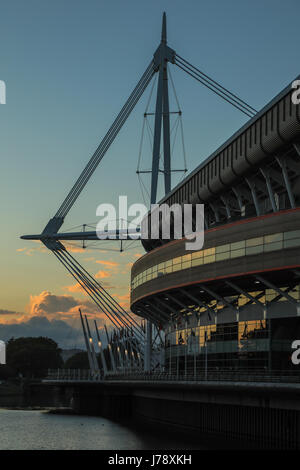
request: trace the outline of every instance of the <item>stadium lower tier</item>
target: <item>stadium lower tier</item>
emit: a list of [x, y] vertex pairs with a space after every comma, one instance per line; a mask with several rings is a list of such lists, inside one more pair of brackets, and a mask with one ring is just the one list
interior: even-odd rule
[[170, 326], [166, 329], [165, 342], [165, 369], [173, 374], [186, 374], [191, 375], [207, 370], [212, 372], [221, 371], [259, 370], [264, 371], [297, 371], [299, 367], [291, 361], [292, 352], [292, 344], [295, 339], [300, 338], [300, 318], [295, 318], [273, 319], [243, 321], [225, 324], [215, 324], [193, 327]]
[[201, 250], [188, 253], [185, 249], [185, 240], [177, 240], [156, 249], [140, 258], [132, 267], [131, 288], [131, 308], [134, 313], [153, 322], [157, 328], [164, 331], [166, 369], [173, 373], [196, 373], [206, 370], [233, 370], [242, 369], [277, 370], [296, 369], [291, 360], [292, 352], [292, 342], [300, 338], [300, 208], [295, 208], [244, 220], [216, 227], [205, 232], [204, 245]]

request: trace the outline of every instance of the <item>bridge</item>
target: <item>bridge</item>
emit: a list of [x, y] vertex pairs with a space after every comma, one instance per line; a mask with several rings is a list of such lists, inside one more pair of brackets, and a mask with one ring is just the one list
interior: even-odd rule
[[299, 449], [299, 406], [300, 376], [275, 371], [270, 375], [263, 372], [241, 373], [209, 372], [206, 377], [203, 373], [196, 376], [173, 376], [169, 374], [132, 374], [129, 370], [127, 374], [99, 377], [91, 376], [90, 371], [68, 370], [48, 370], [48, 376], [44, 381], [44, 386], [58, 390], [59, 400], [67, 400], [75, 413], [99, 415], [112, 419], [128, 422], [134, 421], [144, 426], [162, 427], [169, 431], [190, 432], [194, 439], [210, 436], [225, 439], [244, 441], [257, 447], [282, 449]]

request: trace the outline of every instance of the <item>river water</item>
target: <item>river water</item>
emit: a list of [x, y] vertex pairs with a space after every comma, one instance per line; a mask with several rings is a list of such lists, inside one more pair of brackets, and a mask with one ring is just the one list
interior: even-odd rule
[[100, 417], [49, 414], [45, 411], [17, 410], [0, 409], [0, 450], [144, 450], [179, 449], [183, 450], [206, 449], [205, 444], [200, 442], [191, 444], [190, 440], [176, 435], [169, 435], [131, 428]]

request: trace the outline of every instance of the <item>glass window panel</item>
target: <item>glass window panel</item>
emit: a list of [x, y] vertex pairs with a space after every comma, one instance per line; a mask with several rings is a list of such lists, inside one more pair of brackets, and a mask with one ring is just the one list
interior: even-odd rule
[[173, 267], [174, 266], [170, 265], [166, 267], [165, 270], [166, 273], [171, 273], [173, 271]]
[[217, 246], [216, 249], [216, 253], [222, 253], [226, 252], [230, 250], [230, 244], [224, 244], [226, 245]]
[[264, 243], [271, 243], [281, 241], [283, 238], [283, 233], [275, 233], [277, 234], [273, 234], [264, 236]]
[[191, 267], [191, 261], [185, 261], [187, 262], [183, 262], [182, 265], [182, 269], [186, 269]]
[[215, 248], [211, 248], [204, 250], [204, 257], [210, 256], [215, 254]]
[[272, 301], [277, 295], [278, 297], [278, 293], [277, 293], [272, 289], [267, 289], [266, 292], [266, 300], [268, 301]]
[[245, 256], [245, 248], [240, 248], [242, 249], [237, 249], [233, 251], [231, 251], [230, 256], [232, 258], [240, 257], [241, 256]]
[[215, 255], [211, 255], [209, 256], [205, 256], [204, 259], [204, 264], [206, 264], [211, 263], [215, 261]]
[[193, 252], [191, 256], [192, 256], [192, 259], [201, 258], [203, 258], [203, 250], [199, 251], [197, 251]]
[[295, 238], [300, 238], [300, 230], [294, 230], [296, 231], [292, 231], [286, 232], [284, 234], [284, 238], [285, 240]]
[[203, 264], [203, 257], [200, 258], [192, 259], [192, 266], [204, 265]]
[[251, 246], [246, 248], [246, 255], [251, 255], [261, 253], [263, 252], [263, 247], [264, 249], [263, 245], [259, 245], [255, 246]]
[[294, 238], [295, 239], [284, 240], [284, 248], [287, 248], [296, 247], [300, 245], [300, 239]]
[[181, 257], [176, 257], [178, 258], [174, 258], [173, 261], [173, 266], [177, 264], [181, 264]]
[[216, 261], [222, 261], [230, 258], [230, 252], [228, 251], [229, 252], [221, 253], [216, 254]]
[[246, 240], [246, 247], [256, 246], [258, 245], [262, 245], [263, 243], [263, 237], [255, 237], [257, 238], [253, 238]]
[[278, 250], [282, 249], [283, 242], [281, 241], [277, 241], [279, 242], [265, 244], [264, 247], [264, 252], [266, 252]]
[[171, 260], [166, 261], [165, 264], [166, 267], [172, 266], [173, 262], [172, 258]]
[[230, 244], [231, 248], [231, 250], [235, 250], [240, 249], [245, 247], [245, 240], [237, 242], [235, 242]]
[[191, 259], [191, 254], [187, 254], [187, 255], [182, 256], [182, 262], [190, 261]]
[[181, 270], [182, 269], [181, 264], [182, 263], [178, 263], [178, 264], [173, 265], [173, 272], [176, 271]]

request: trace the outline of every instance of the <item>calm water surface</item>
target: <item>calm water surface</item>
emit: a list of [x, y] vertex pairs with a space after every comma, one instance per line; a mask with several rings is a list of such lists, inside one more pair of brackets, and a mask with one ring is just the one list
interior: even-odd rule
[[205, 449], [205, 445], [191, 444], [175, 436], [161, 435], [129, 428], [125, 426], [100, 417], [78, 416], [48, 414], [44, 411], [14, 410], [0, 409], [0, 450], [40, 450], [44, 449], [55, 450], [106, 450], [137, 450], [148, 449], [152, 450], [167, 449]]

